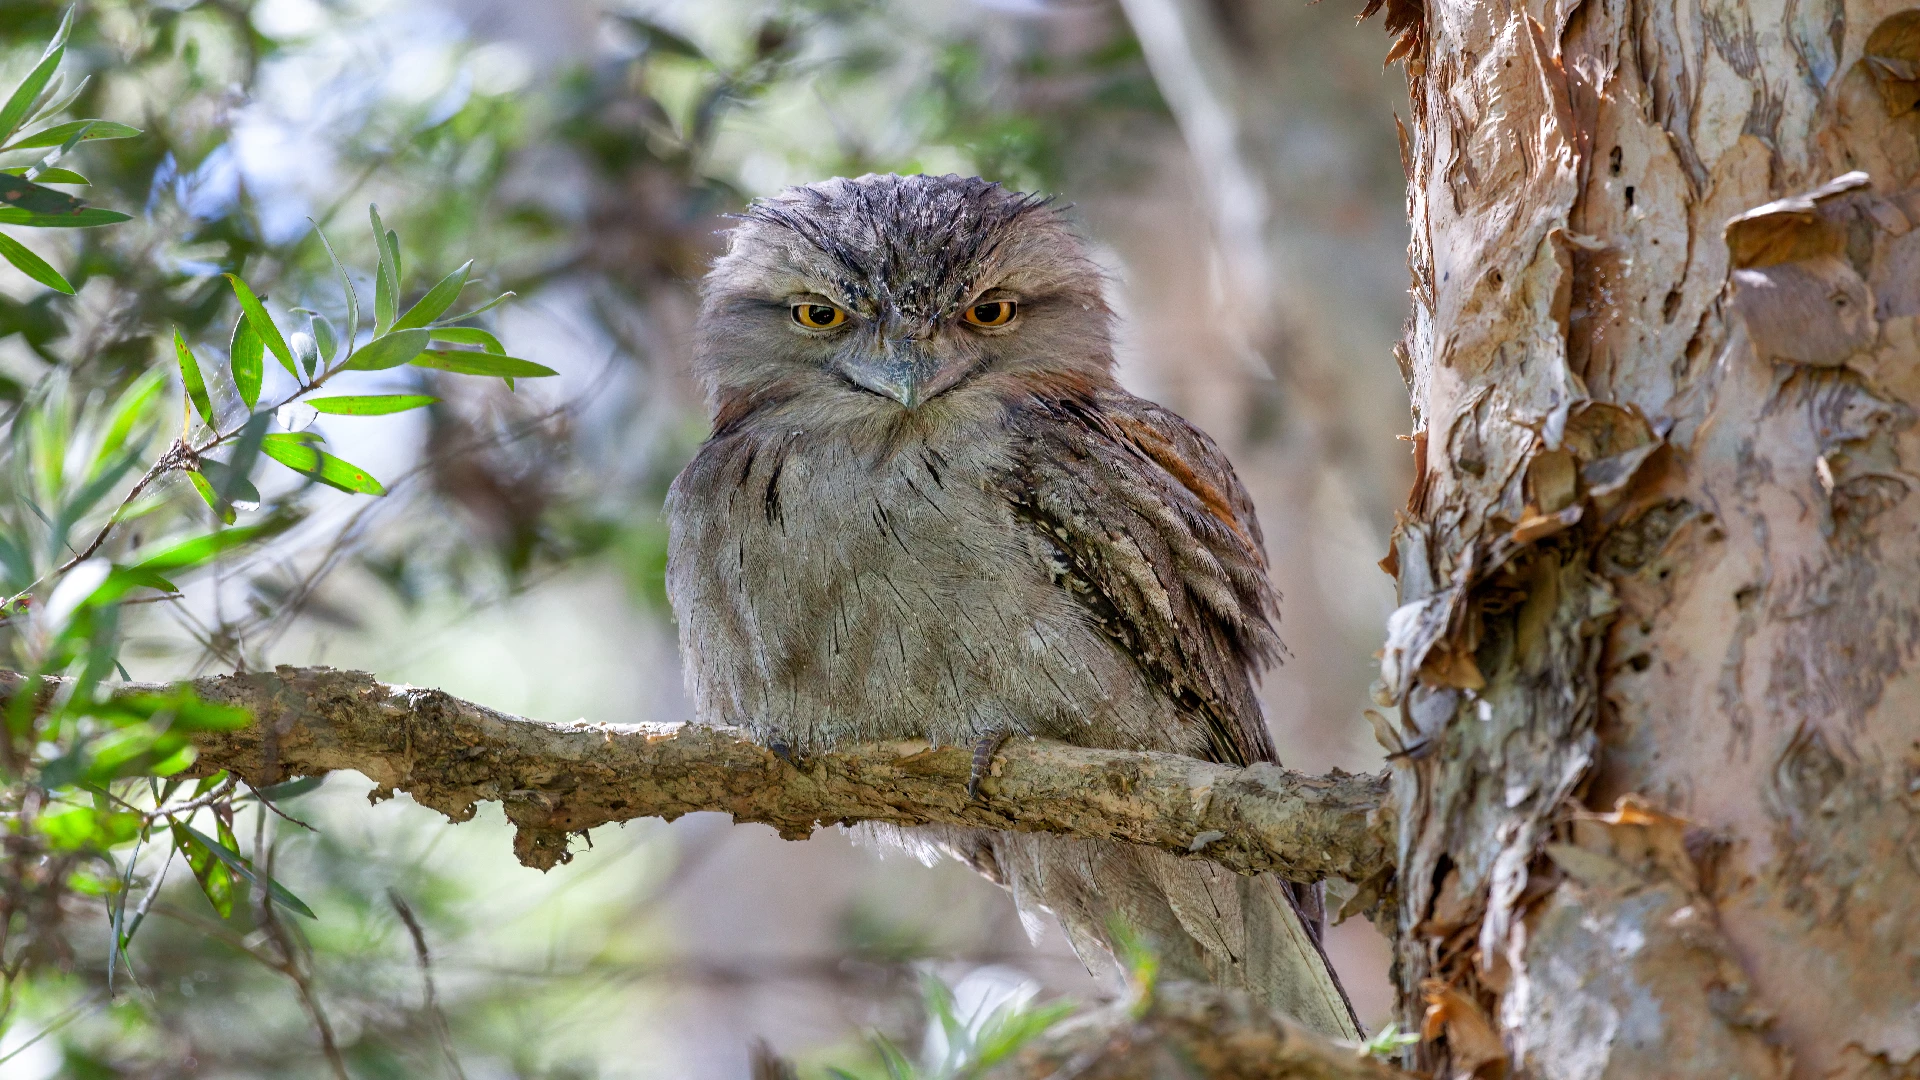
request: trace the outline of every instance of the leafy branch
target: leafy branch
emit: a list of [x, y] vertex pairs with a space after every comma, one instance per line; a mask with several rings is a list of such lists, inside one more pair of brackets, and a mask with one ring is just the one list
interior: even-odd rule
[[[0, 224], [47, 228], [93, 227], [129, 220], [129, 214], [85, 206], [81, 200], [41, 184], [50, 183], [88, 185], [86, 177], [57, 165], [81, 142], [134, 137], [141, 133], [130, 126], [93, 118], [48, 125], [23, 135], [21, 129], [50, 120], [67, 110], [85, 88], [84, 78], [68, 91], [57, 71], [63, 61], [75, 14], [70, 7], [38, 62], [0, 105], [0, 155], [25, 150], [51, 150], [32, 163], [0, 167]], [[38, 283], [72, 296], [75, 287], [43, 258], [12, 237], [0, 233], [0, 256]]]

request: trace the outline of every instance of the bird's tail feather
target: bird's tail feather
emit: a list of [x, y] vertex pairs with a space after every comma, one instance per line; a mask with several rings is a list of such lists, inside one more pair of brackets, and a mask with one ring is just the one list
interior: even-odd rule
[[1362, 1037], [1354, 1012], [1320, 944], [1317, 916], [1307, 916], [1289, 884], [1271, 875], [1242, 876], [1210, 863], [1127, 844], [1036, 835], [954, 830], [941, 836], [940, 846], [1009, 888], [1025, 917], [1043, 908], [1058, 917], [1077, 953], [1096, 975], [1116, 984], [1125, 979], [1113, 934], [1118, 920], [1153, 950], [1164, 973], [1243, 989], [1275, 1009], [1328, 1036], [1356, 1040]]

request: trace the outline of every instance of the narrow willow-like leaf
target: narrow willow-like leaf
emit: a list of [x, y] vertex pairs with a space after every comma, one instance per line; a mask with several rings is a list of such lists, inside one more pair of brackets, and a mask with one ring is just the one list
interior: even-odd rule
[[196, 567], [211, 561], [222, 554], [248, 543], [275, 535], [291, 524], [286, 522], [269, 522], [260, 524], [228, 529], [181, 541], [143, 559], [132, 568], [137, 570], [163, 573]]
[[263, 886], [269, 897], [275, 902], [308, 918], [317, 918], [313, 911], [304, 903], [273, 879], [260, 873], [230, 845], [214, 839], [186, 825], [178, 825], [236, 874], [249, 881]]
[[84, 91], [91, 81], [91, 75], [83, 76], [72, 89], [61, 96], [58, 87], [62, 80], [61, 76], [56, 75], [48, 90], [41, 95], [41, 103], [34, 108], [28, 120], [22, 126], [58, 115], [72, 105]]
[[187, 472], [188, 479], [196, 491], [225, 524], [232, 525], [237, 521], [237, 512], [231, 504], [222, 502], [211, 483], [200, 471]]
[[510, 290], [497, 296], [480, 307], [440, 321], [442, 325], [450, 326], [468, 320], [488, 311], [510, 299], [518, 295]]
[[343, 265], [316, 221], [315, 229], [320, 238], [338, 277], [344, 296], [347, 312], [347, 326], [344, 341], [350, 345], [356, 339], [359, 326], [359, 310], [356, 292]]
[[139, 377], [122, 392], [110, 409], [107, 431], [96, 454], [92, 469], [95, 474], [107, 466], [131, 435], [134, 427], [147, 417], [150, 409], [165, 384], [164, 368], [154, 367]]
[[389, 240], [394, 234], [386, 229], [378, 213], [377, 205], [370, 205], [369, 213], [379, 258], [377, 271], [375, 309], [375, 336], [383, 335], [397, 318], [398, 286], [398, 262], [396, 253], [389, 245]]
[[176, 822], [169, 826], [176, 848], [183, 855], [215, 912], [223, 918], [230, 917], [236, 892], [233, 871], [227, 863], [216, 856], [211, 847], [216, 842], [183, 824]]
[[71, 296], [75, 291], [72, 285], [56, 270], [37, 255], [6, 234], [0, 232], [0, 256], [37, 282]]
[[204, 378], [197, 360], [177, 328], [174, 332], [173, 340], [185, 390], [194, 407], [208, 426], [212, 427], [217, 424]]
[[60, 145], [76, 135], [82, 135], [82, 141], [114, 140], [136, 137], [143, 133], [140, 129], [110, 121], [90, 119], [67, 122], [34, 132], [4, 147], [0, 147], [0, 151], [28, 149]]
[[130, 215], [121, 212], [91, 207], [83, 207], [63, 212], [38, 212], [14, 206], [0, 207], [0, 224], [50, 228], [82, 228], [103, 226], [130, 220]]
[[486, 352], [498, 355], [505, 355], [504, 347], [496, 336], [483, 329], [468, 327], [442, 327], [434, 329], [432, 335], [435, 341], [456, 344], [481, 346]]
[[39, 186], [24, 177], [9, 174], [0, 174], [0, 201], [8, 211], [31, 213], [44, 216], [66, 218], [83, 211], [82, 201], [67, 193]]
[[37, 181], [43, 171], [60, 161], [82, 141], [95, 124], [95, 121], [83, 121], [64, 141], [24, 173], [25, 179]]
[[[64, 168], [40, 168], [32, 179], [39, 184], [60, 183], [84, 185], [90, 185], [90, 180], [80, 174]], [[30, 169], [26, 165], [0, 170], [7, 175], [24, 177]]]
[[202, 458], [198, 464], [198, 470], [194, 475], [202, 477], [210, 484], [215, 499], [214, 506], [224, 512], [257, 507], [261, 501], [259, 493], [248, 478], [224, 462], [209, 458]]
[[394, 329], [401, 330], [428, 326], [451, 306], [464, 288], [474, 262], [470, 260], [445, 277], [394, 323]]
[[362, 396], [337, 396], [306, 399], [305, 403], [319, 412], [328, 414], [365, 416], [382, 415], [406, 411], [435, 403], [441, 399], [426, 395], [366, 395]]
[[106, 463], [104, 468], [90, 470], [87, 480], [72, 496], [60, 501], [51, 531], [50, 543], [55, 549], [65, 545], [72, 526], [93, 509], [119, 482], [121, 478], [140, 464], [142, 455], [133, 452], [120, 454], [116, 460]]
[[430, 331], [423, 328], [391, 331], [354, 352], [343, 367], [354, 370], [382, 370], [407, 364], [420, 354], [429, 343]]
[[315, 314], [311, 320], [313, 334], [320, 363], [325, 366], [330, 364], [339, 347], [339, 341], [336, 330], [330, 320], [324, 315]]
[[543, 365], [522, 359], [490, 353], [459, 350], [426, 350], [412, 360], [413, 365], [463, 374], [509, 378], [528, 378], [556, 376], [558, 372]]
[[420, 350], [424, 350], [430, 331], [391, 331], [382, 338], [376, 338], [349, 357], [344, 366], [355, 371], [385, 371], [390, 367], [396, 367], [420, 355]]
[[244, 311], [237, 320], [230, 341], [230, 364], [235, 384], [243, 401], [250, 411], [257, 405], [263, 380], [264, 343], [253, 327], [251, 319]]
[[290, 438], [285, 434], [268, 435], [262, 442], [261, 453], [297, 472], [343, 491], [379, 496], [385, 494], [385, 488], [369, 474], [348, 462], [319, 450], [307, 440]]
[[249, 508], [258, 506], [261, 501], [260, 496], [249, 480], [251, 471], [259, 456], [262, 443], [273, 418], [271, 411], [251, 415], [233, 443], [233, 450], [227, 460], [226, 469], [230, 483], [223, 484], [215, 477], [216, 489], [225, 502], [252, 504]]
[[298, 380], [299, 372], [289, 346], [261, 302], [246, 283], [235, 274], [225, 274], [233, 289], [246, 318], [250, 321], [256, 334], [286, 370]]
[[0, 109], [0, 139], [8, 138], [25, 122], [36, 100], [63, 59], [66, 37], [71, 25], [73, 10], [70, 6], [58, 32], [39, 62], [13, 91]]

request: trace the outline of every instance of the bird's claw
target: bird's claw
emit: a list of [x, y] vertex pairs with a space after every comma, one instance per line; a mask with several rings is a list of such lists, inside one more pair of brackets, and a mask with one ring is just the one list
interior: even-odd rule
[[783, 762], [797, 770], [803, 769], [801, 758], [788, 743], [781, 741], [774, 741], [767, 744], [769, 750]]
[[1000, 732], [979, 739], [974, 746], [969, 778], [965, 789], [970, 802], [979, 800], [982, 782], [990, 773], [993, 756], [1008, 737], [1007, 732]]

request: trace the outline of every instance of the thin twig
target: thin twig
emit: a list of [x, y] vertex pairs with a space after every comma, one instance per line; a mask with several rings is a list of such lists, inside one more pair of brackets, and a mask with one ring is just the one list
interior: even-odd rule
[[104, 991], [97, 991], [71, 1006], [35, 1034], [0, 1057], [0, 1066], [5, 1064], [43, 1039], [93, 1011], [103, 1003]]
[[422, 928], [410, 907], [396, 889], [387, 888], [387, 897], [410, 933], [424, 986], [424, 1005], [453, 1075], [459, 1080], [467, 1080], [454, 1047], [448, 1023], [438, 1001], [429, 951]]
[[[265, 872], [257, 876], [252, 892], [262, 928], [281, 954], [284, 964], [281, 969], [294, 984], [301, 1003], [316, 1031], [322, 1052], [337, 1080], [351, 1080], [329, 1019], [319, 1000], [310, 976], [300, 963], [301, 953], [267, 893], [264, 883], [274, 877], [274, 851], [269, 847], [265, 852]], [[260, 814], [256, 820], [255, 865], [261, 866], [265, 814]]]

